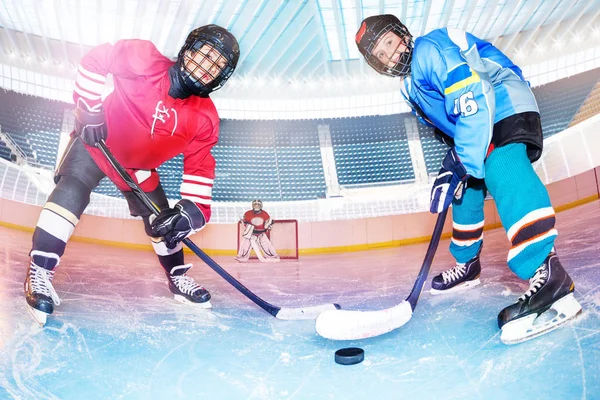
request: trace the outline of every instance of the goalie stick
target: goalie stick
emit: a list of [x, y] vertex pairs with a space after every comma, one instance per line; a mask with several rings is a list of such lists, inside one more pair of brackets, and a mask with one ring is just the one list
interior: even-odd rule
[[389, 332], [406, 324], [411, 318], [428, 275], [442, 232], [448, 210], [446, 209], [438, 215], [435, 227], [421, 268], [409, 296], [399, 304], [386, 309], [373, 311], [343, 310], [326, 310], [316, 318], [316, 331], [322, 337], [335, 340], [351, 340], [375, 337]]
[[[333, 310], [342, 308], [337, 304], [326, 304], [307, 307], [287, 308], [274, 305], [264, 300], [252, 292], [220, 266], [203, 251], [194, 244], [190, 239], [187, 238], [182, 241], [188, 247], [214, 271], [244, 295], [264, 310], [278, 319], [287, 320], [293, 320], [314, 319], [321, 313], [326, 310]], [[130, 176], [117, 160], [108, 148], [104, 140], [102, 140], [95, 145], [97, 146], [118, 174], [132, 190], [135, 195], [139, 198], [150, 211], [156, 215], [160, 212], [159, 208], [154, 204], [148, 196]]]

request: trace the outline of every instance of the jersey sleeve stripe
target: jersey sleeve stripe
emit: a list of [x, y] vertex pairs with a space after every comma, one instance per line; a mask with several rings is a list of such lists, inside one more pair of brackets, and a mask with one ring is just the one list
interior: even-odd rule
[[81, 65], [79, 65], [78, 69], [78, 73], [90, 80], [96, 81], [96, 82], [104, 84], [106, 81], [107, 77], [90, 71], [86, 69]]
[[208, 199], [195, 196], [186, 194], [182, 194], [182, 197], [183, 199], [187, 199], [194, 202], [194, 203], [206, 205], [210, 205], [212, 203], [212, 199]]
[[197, 182], [201, 183], [210, 184], [212, 185], [214, 183], [214, 179], [212, 179], [204, 177], [192, 175], [184, 174], [182, 178], [185, 181]]
[[76, 83], [80, 88], [92, 93], [93, 94], [101, 94], [103, 91], [105, 86], [104, 82], [99, 82], [91, 80], [79, 73], [76, 78]]
[[91, 100], [98, 100], [102, 97], [101, 96], [100, 94], [93, 94], [82, 89], [76, 83], [74, 90], [74, 91], [82, 97]]
[[[476, 83], [481, 81], [479, 75], [474, 71], [469, 68], [470, 75], [469, 76], [458, 81], [445, 88], [444, 94], [447, 95], [454, 92], [458, 91], [466, 87], [471, 84]], [[464, 76], [463, 67], [454, 70], [451, 75], [454, 77], [459, 77]], [[455, 73], [454, 71], [459, 71]], [[446, 81], [449, 82], [450, 80]]]
[[208, 197], [212, 196], [212, 187], [210, 186], [198, 184], [183, 182], [180, 187], [180, 192], [184, 193], [188, 193], [194, 195], [208, 196]]

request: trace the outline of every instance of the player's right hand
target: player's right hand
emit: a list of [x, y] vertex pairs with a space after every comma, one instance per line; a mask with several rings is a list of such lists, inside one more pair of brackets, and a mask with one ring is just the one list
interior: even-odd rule
[[442, 167], [439, 171], [438, 175], [435, 180], [432, 188], [430, 200], [430, 213], [439, 213], [447, 209], [452, 202], [453, 198], [460, 199], [466, 189], [469, 176], [464, 166], [461, 162], [454, 148], [450, 148], [442, 163]]
[[74, 113], [76, 118], [75, 125], [75, 132], [85, 143], [91, 146], [94, 146], [102, 140], [106, 140], [108, 134], [103, 111], [101, 108], [95, 109], [91, 109], [83, 102], [78, 102], [77, 106]]

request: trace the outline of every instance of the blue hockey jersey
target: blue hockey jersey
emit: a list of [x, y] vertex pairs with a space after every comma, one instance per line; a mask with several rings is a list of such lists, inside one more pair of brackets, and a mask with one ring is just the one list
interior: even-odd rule
[[402, 94], [423, 122], [429, 123], [454, 139], [457, 154], [471, 176], [484, 179], [484, 162], [492, 137], [494, 123], [515, 114], [525, 112], [539, 112], [537, 103], [528, 83], [524, 78], [520, 69], [515, 65], [499, 50], [490, 43], [461, 30], [444, 28], [435, 30], [415, 40], [411, 68], [411, 76], [404, 78], [402, 86]]

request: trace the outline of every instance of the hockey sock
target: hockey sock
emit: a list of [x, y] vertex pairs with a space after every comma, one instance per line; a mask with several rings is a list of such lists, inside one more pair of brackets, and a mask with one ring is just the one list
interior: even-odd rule
[[555, 228], [555, 214], [546, 189], [536, 174], [526, 154], [526, 144], [514, 143], [496, 149], [490, 154], [485, 163], [486, 175], [485, 180], [487, 187], [495, 200], [499, 215], [511, 245], [507, 260], [509, 268], [522, 279], [529, 279], [546, 258], [553, 247], [557, 232]]
[[158, 255], [159, 262], [168, 274], [169, 274], [174, 267], [184, 265], [184, 255], [183, 248], [181, 248], [176, 252], [169, 255]]
[[62, 176], [43, 208], [33, 235], [32, 246], [32, 250], [55, 254], [61, 257], [64, 253], [66, 245], [76, 226], [83, 211], [89, 202], [91, 189], [82, 182], [76, 178], [68, 176]]
[[458, 263], [465, 263], [474, 258], [479, 251], [481, 247], [483, 239], [484, 213], [484, 202], [486, 191], [484, 182], [481, 180], [470, 179], [467, 184], [467, 188], [461, 198], [453, 201], [452, 213], [453, 223], [453, 231], [451, 241], [449, 248], [451, 253]]

